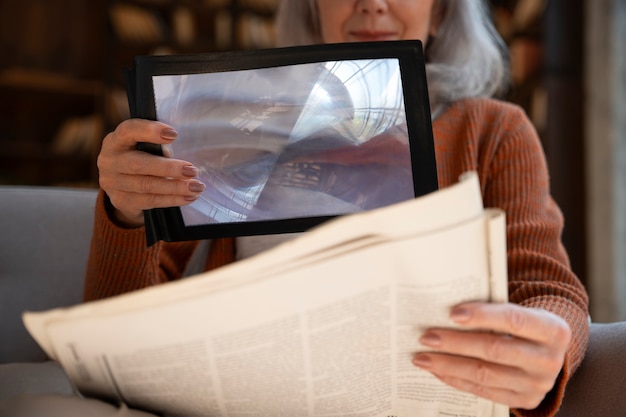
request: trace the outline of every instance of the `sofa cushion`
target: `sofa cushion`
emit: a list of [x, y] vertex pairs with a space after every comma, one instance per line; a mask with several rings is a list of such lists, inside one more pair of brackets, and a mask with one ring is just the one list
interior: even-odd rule
[[74, 189], [54, 187], [14, 186], [0, 186], [0, 341], [0, 363], [17, 362], [34, 362], [46, 359], [45, 355], [30, 336], [22, 324], [21, 315], [24, 310], [42, 310], [79, 303], [82, 298], [83, 282], [93, 225], [94, 208], [97, 191], [92, 189]]

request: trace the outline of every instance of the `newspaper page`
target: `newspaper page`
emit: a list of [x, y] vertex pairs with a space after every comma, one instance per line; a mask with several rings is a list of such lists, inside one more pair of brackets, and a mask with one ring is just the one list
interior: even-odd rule
[[506, 257], [503, 212], [482, 209], [476, 175], [472, 175], [455, 186], [407, 203], [340, 218], [275, 249], [224, 268], [177, 282], [75, 307], [25, 315], [26, 327], [53, 358], [60, 362], [79, 390], [85, 395], [120, 400], [136, 408], [178, 417], [223, 416], [350, 416], [361, 417], [416, 416], [508, 416], [508, 408], [451, 388], [411, 364], [412, 355], [423, 348], [417, 339], [430, 326], [455, 326], [448, 318], [449, 307], [468, 300], [506, 302]]

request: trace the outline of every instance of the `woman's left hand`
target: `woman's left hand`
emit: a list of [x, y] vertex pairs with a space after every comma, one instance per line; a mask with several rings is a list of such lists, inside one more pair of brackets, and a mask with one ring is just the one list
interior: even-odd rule
[[545, 310], [528, 308], [508, 303], [468, 303], [452, 308], [451, 319], [462, 326], [463, 330], [439, 329], [428, 329], [420, 339], [420, 343], [434, 351], [415, 354], [414, 365], [433, 373], [440, 380], [453, 387], [508, 406], [512, 408], [533, 409], [537, 407], [552, 388], [563, 366], [566, 352], [571, 338], [571, 330], [563, 319]]

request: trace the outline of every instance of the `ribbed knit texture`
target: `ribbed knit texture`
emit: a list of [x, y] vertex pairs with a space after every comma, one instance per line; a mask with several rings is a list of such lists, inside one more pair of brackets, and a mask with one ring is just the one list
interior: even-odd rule
[[[510, 104], [488, 99], [469, 99], [455, 103], [433, 123], [439, 184], [442, 188], [457, 182], [460, 175], [469, 170], [478, 172], [485, 206], [502, 208], [506, 213], [510, 301], [526, 306], [545, 309], [565, 318], [573, 331], [573, 341], [568, 351], [564, 368], [555, 387], [538, 409], [532, 411], [512, 410], [516, 416], [553, 416], [561, 402], [566, 382], [582, 360], [588, 341], [588, 298], [584, 288], [570, 268], [568, 258], [560, 239], [563, 227], [563, 217], [549, 193], [549, 181], [544, 154], [534, 127], [520, 108]], [[93, 238], [85, 285], [85, 300], [99, 299], [177, 279], [181, 276], [198, 242], [167, 243], [161, 242], [147, 249], [144, 228], [126, 229], [118, 227], [109, 220], [105, 206], [107, 197], [101, 192], [98, 198]], [[233, 261], [233, 239], [213, 241], [207, 263], [208, 270]]]

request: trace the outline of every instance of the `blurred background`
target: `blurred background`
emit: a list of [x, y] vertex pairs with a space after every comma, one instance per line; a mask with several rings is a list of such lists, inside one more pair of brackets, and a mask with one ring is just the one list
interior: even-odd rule
[[[104, 135], [129, 116], [123, 74], [135, 55], [201, 52], [272, 47], [274, 40], [274, 14], [280, 0], [0, 0], [0, 184], [78, 187], [97, 187], [96, 157]], [[552, 191], [567, 220], [563, 239], [575, 270], [590, 291], [592, 318], [596, 321], [626, 320], [626, 0], [489, 0], [495, 24], [509, 46], [513, 83], [506, 99], [524, 107], [540, 134], [550, 168]]]

